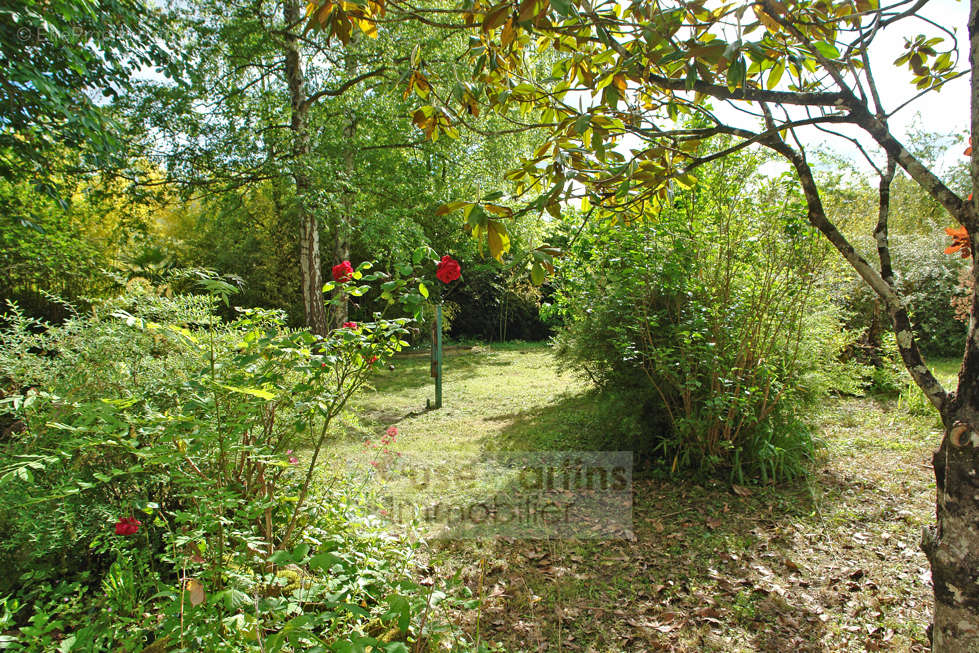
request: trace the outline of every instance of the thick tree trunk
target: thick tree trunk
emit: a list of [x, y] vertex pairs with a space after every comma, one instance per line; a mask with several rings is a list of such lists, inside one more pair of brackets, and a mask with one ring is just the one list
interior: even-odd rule
[[[979, 425], [979, 332], [975, 329], [979, 319], [979, 286], [974, 285], [969, 329], [957, 392], [950, 398], [948, 409], [941, 411], [946, 432], [941, 446], [933, 457], [937, 490], [936, 512], [937, 526], [923, 532], [922, 545], [931, 565], [935, 597], [935, 607], [931, 634], [934, 652], [953, 653], [979, 651], [979, 434], [976, 430]], [[971, 131], [974, 144], [979, 144], [979, 0], [971, 0], [969, 21], [971, 80]], [[979, 247], [979, 193], [974, 193], [974, 198], [957, 217], [968, 230], [974, 259]], [[979, 148], [974, 147], [971, 162], [973, 189], [979, 191]], [[972, 271], [974, 281], [979, 279], [979, 270], [974, 263]]]
[[[979, 423], [979, 409], [974, 407], [967, 409], [958, 408], [950, 419], [942, 444], [933, 457], [937, 490], [936, 515], [938, 525], [924, 530], [921, 544], [931, 566], [935, 599], [933, 623], [931, 632], [933, 651], [954, 653], [979, 650], [979, 474], [979, 437], [969, 425]], [[979, 380], [975, 375], [979, 370], [974, 370], [972, 378]]]
[[299, 222], [301, 283], [306, 325], [316, 334], [324, 335], [330, 330], [322, 294], [323, 283], [321, 269], [318, 220], [309, 205], [309, 194], [311, 187], [308, 170], [308, 158], [310, 150], [310, 139], [307, 121], [309, 106], [300, 56], [299, 40], [295, 34], [300, 29], [303, 16], [303, 3], [299, 0], [287, 0], [284, 4], [284, 16], [286, 27], [285, 49], [286, 53], [285, 68], [291, 103], [291, 128], [293, 140], [292, 174], [295, 184]]

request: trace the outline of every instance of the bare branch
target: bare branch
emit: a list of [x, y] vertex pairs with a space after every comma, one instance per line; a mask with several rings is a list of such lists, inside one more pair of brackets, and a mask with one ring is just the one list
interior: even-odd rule
[[307, 108], [323, 97], [335, 97], [341, 95], [352, 87], [369, 78], [381, 75], [387, 70], [387, 67], [383, 67], [361, 74], [349, 80], [340, 86], [334, 89], [324, 89], [307, 98], [304, 103], [305, 108]]
[[893, 157], [888, 156], [886, 167], [880, 176], [878, 212], [878, 221], [874, 232], [874, 236], [877, 246], [882, 278], [893, 287], [894, 279], [889, 249], [888, 234], [888, 223], [890, 203], [890, 187], [896, 171], [897, 162]]

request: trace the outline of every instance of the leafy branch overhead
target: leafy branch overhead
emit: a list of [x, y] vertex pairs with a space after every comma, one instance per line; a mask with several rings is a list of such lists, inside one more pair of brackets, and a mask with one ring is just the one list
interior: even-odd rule
[[328, 0], [322, 3], [308, 2], [306, 6], [306, 21], [305, 30], [315, 29], [325, 32], [328, 41], [335, 36], [344, 46], [350, 42], [354, 30], [358, 30], [369, 38], [377, 38], [378, 33], [377, 26], [378, 20], [385, 15], [385, 6], [383, 0], [379, 2], [371, 0], [362, 3], [343, 1], [335, 2]]
[[[543, 129], [547, 139], [531, 157], [507, 174], [515, 198], [529, 210], [545, 210], [556, 217], [569, 200], [579, 201], [585, 210], [596, 206], [628, 222], [657, 212], [674, 187], [684, 189], [696, 184], [696, 167], [756, 142], [784, 153], [803, 127], [835, 133], [844, 122], [860, 127], [950, 211], [961, 214], [964, 203], [913, 158], [886, 128], [887, 108], [882, 106], [867, 54], [883, 28], [914, 15], [899, 5], [881, 8], [875, 0], [845, 0], [834, 2], [762, 2], [710, 6], [705, 2], [593, 3], [589, 0], [517, 0], [491, 4], [474, 0], [450, 9], [425, 9], [391, 2], [386, 8], [393, 15], [430, 21], [468, 33], [471, 78], [463, 81], [438, 79], [426, 70], [424, 59], [416, 48], [402, 77], [405, 96], [413, 93], [426, 103], [414, 112], [413, 121], [433, 141], [442, 133], [454, 138], [469, 116], [488, 110], [507, 116], [515, 126]], [[921, 91], [936, 90], [961, 74], [953, 32], [948, 38], [917, 36], [907, 39], [904, 52], [893, 64], [908, 68], [910, 85]], [[487, 236], [493, 256], [507, 250], [490, 218], [471, 208], [464, 214], [469, 232]], [[724, 152], [708, 152], [706, 142], [721, 133], [737, 138]], [[716, 103], [732, 104], [747, 118], [737, 123], [720, 118]]]

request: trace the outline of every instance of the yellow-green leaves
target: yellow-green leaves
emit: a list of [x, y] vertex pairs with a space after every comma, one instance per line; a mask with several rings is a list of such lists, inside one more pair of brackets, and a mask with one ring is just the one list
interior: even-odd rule
[[444, 215], [463, 208], [465, 221], [464, 228], [475, 239], [481, 241], [485, 233], [490, 255], [498, 261], [502, 261], [502, 256], [510, 250], [511, 240], [506, 225], [500, 220], [514, 217], [512, 208], [493, 202], [501, 197], [502, 193], [494, 193], [486, 196], [481, 203], [458, 200], [442, 205], [436, 209], [436, 215]]
[[445, 112], [430, 105], [426, 105], [416, 110], [413, 115], [412, 120], [415, 125], [424, 132], [427, 137], [434, 141], [438, 139], [440, 133], [444, 133], [454, 139], [459, 139], [459, 133], [457, 128], [453, 126], [452, 122]]
[[675, 184], [682, 190], [690, 190], [696, 183], [696, 177], [687, 172], [685, 172], [675, 176], [672, 178]]
[[306, 7], [307, 21], [305, 27], [306, 31], [313, 29], [325, 32], [328, 43], [334, 35], [344, 46], [349, 43], [353, 29], [356, 28], [369, 38], [377, 38], [377, 20], [385, 14], [384, 0], [369, 0], [362, 3], [343, 0], [337, 2], [327, 0], [323, 2], [308, 2]]
[[955, 76], [953, 57], [954, 49], [939, 53], [935, 48], [944, 41], [938, 37], [926, 39], [924, 35], [919, 35], [912, 40], [906, 38], [905, 45], [906, 52], [895, 61], [896, 66], [908, 65], [914, 75], [913, 82], [918, 90], [922, 90], [941, 84]]
[[783, 60], [779, 60], [774, 65], [769, 73], [766, 86], [770, 90], [771, 90], [776, 88], [785, 70], [785, 64]]
[[220, 387], [233, 392], [257, 397], [266, 400], [271, 400], [275, 398], [275, 394], [271, 392], [258, 388], [244, 387], [220, 384], [222, 385]]
[[509, 2], [504, 2], [495, 6], [488, 12], [483, 20], [482, 29], [485, 33], [504, 24], [509, 16], [511, 9]]
[[494, 219], [487, 220], [487, 239], [491, 255], [499, 261], [502, 261], [502, 255], [510, 249], [510, 239], [506, 227], [501, 221]]
[[429, 83], [425, 76], [418, 70], [413, 70], [409, 77], [408, 84], [403, 94], [403, 99], [407, 99], [413, 90], [421, 99], [427, 99], [429, 95], [431, 88]]

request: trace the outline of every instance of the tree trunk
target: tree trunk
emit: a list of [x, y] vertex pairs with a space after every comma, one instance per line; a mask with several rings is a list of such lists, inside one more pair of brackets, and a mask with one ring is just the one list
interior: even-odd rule
[[[355, 111], [348, 109], [346, 120], [343, 130], [343, 159], [347, 188], [344, 189], [341, 203], [342, 211], [335, 223], [334, 235], [334, 260], [338, 262], [348, 260], [350, 255], [350, 235], [354, 219], [354, 197], [353, 185], [356, 172], [355, 167], [355, 141], [357, 129], [357, 117]], [[349, 297], [343, 293], [337, 296], [338, 301], [333, 305], [333, 325], [338, 327], [348, 320], [349, 310]], [[353, 51], [348, 47], [345, 51], [345, 73], [348, 80], [355, 78], [358, 69]]]
[[[931, 632], [933, 651], [955, 653], [979, 650], [979, 434], [975, 431], [979, 422], [979, 333], [976, 329], [979, 315], [979, 285], [974, 284], [968, 334], [957, 390], [942, 413], [946, 432], [940, 447], [933, 457], [937, 491], [936, 509], [937, 525], [923, 531], [922, 544], [931, 566], [935, 598], [934, 616]], [[971, 80], [971, 132], [974, 144], [979, 144], [979, 0], [971, 0], [969, 21]], [[967, 202], [962, 215], [955, 215], [969, 232], [973, 261], [979, 248], [979, 193], [974, 193], [972, 202]], [[973, 147], [971, 173], [974, 191], [979, 190], [979, 148]], [[977, 282], [977, 265], [972, 265], [973, 280]]]
[[300, 56], [299, 40], [295, 32], [301, 28], [303, 16], [303, 3], [299, 0], [285, 0], [283, 13], [286, 25], [285, 50], [285, 68], [291, 103], [291, 128], [293, 140], [292, 175], [295, 183], [300, 243], [299, 251], [302, 293], [306, 325], [316, 334], [324, 335], [330, 330], [322, 295], [323, 283], [321, 269], [318, 220], [309, 205], [309, 194], [311, 187], [308, 170], [308, 158], [310, 150], [310, 139], [307, 120], [309, 108]]
[[936, 512], [937, 526], [924, 529], [921, 545], [930, 563], [935, 597], [934, 613], [931, 634], [933, 651], [955, 653], [979, 650], [979, 478], [976, 473], [979, 469], [979, 436], [968, 425], [979, 423], [979, 409], [972, 407], [968, 409], [957, 409], [947, 428], [941, 446], [933, 456], [937, 490]]

